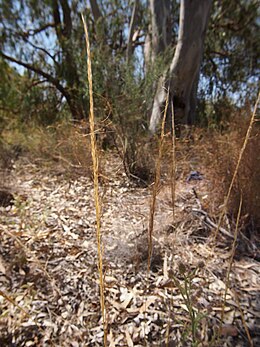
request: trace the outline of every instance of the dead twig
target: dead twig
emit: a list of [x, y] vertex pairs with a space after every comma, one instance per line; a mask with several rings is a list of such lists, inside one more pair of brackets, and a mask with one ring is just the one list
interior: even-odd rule
[[[197, 216], [201, 219], [202, 219], [198, 214], [202, 215], [203, 217], [203, 221], [209, 225], [211, 227], [215, 229], [216, 227], [217, 229], [217, 224], [212, 221], [208, 215], [207, 212], [201, 209], [192, 208], [192, 212], [194, 212], [195, 216]], [[234, 236], [232, 234], [222, 227], [219, 227], [219, 230], [222, 234], [231, 238], [234, 239]]]

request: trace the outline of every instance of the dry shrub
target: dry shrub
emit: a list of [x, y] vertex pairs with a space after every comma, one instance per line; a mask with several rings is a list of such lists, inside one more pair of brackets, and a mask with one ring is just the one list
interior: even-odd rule
[[20, 153], [20, 148], [19, 146], [9, 145], [6, 143], [2, 141], [0, 141], [0, 189], [4, 187], [8, 187], [13, 184], [11, 184], [11, 173], [15, 160], [19, 157]]
[[[232, 117], [230, 124], [229, 129], [222, 133], [216, 130], [208, 131], [198, 131], [195, 135], [196, 140], [192, 151], [199, 159], [206, 169], [214, 186], [212, 194], [213, 194], [212, 200], [220, 207], [223, 203], [232, 179], [238, 159], [245, 137], [248, 127], [249, 119], [241, 112]], [[239, 206], [241, 194], [243, 199], [242, 216], [247, 225], [253, 222], [254, 231], [260, 228], [260, 181], [259, 126], [256, 121], [241, 162], [236, 180], [227, 206], [228, 212], [232, 218], [236, 217]]]
[[[181, 136], [177, 138], [175, 142], [176, 170], [176, 179], [186, 180], [190, 172], [194, 170], [199, 170], [199, 163], [201, 163], [201, 158], [202, 153], [201, 148], [202, 143], [203, 143], [201, 134], [206, 132], [205, 130], [190, 128], [187, 127], [182, 130]], [[167, 133], [165, 137], [164, 149], [163, 153], [164, 159], [162, 165], [162, 172], [164, 176], [169, 175], [170, 169], [169, 165], [172, 161], [172, 141], [171, 134]]]
[[90, 141], [90, 137], [88, 132], [88, 128], [85, 122], [78, 124], [69, 124], [71, 123], [60, 124], [54, 128], [50, 127], [45, 130], [39, 128], [39, 141], [34, 150], [35, 154], [40, 156], [40, 158], [46, 159], [50, 159], [56, 162], [68, 172], [66, 173], [78, 173], [90, 176], [92, 171], [92, 165]]
[[154, 165], [155, 159], [154, 152], [152, 146], [149, 141], [150, 140], [146, 141], [145, 138], [142, 142], [140, 139], [137, 143], [132, 143], [125, 148], [124, 147], [123, 161], [125, 172], [129, 179], [133, 181], [140, 186], [144, 186], [148, 185], [153, 182], [154, 178]]
[[9, 146], [3, 142], [1, 140], [0, 142], [0, 207], [6, 207], [13, 204], [14, 200], [14, 197], [12, 193], [15, 185], [13, 179], [11, 172], [13, 167], [14, 162], [17, 156], [19, 151], [18, 148]]
[[[260, 228], [260, 166], [259, 143], [260, 145], [259, 130], [256, 123], [243, 156], [236, 181], [228, 205], [230, 213], [237, 215], [241, 194], [243, 201], [242, 215], [249, 217], [254, 224], [255, 228]], [[226, 187], [229, 185], [237, 162], [240, 150], [242, 146], [247, 128], [247, 123], [243, 123], [241, 127], [237, 126], [234, 130], [230, 132], [230, 150], [226, 149], [223, 163], [227, 162], [227, 168], [228, 172], [225, 183]]]
[[26, 128], [19, 132], [9, 132], [5, 137], [10, 144], [18, 141], [23, 150], [23, 152], [30, 160], [46, 167], [56, 168], [60, 171], [69, 175], [82, 174], [86, 176], [91, 175], [92, 165], [90, 142], [90, 138], [87, 125], [83, 122], [76, 124], [67, 122], [63, 122], [55, 125], [56, 126], [42, 127], [29, 126]]

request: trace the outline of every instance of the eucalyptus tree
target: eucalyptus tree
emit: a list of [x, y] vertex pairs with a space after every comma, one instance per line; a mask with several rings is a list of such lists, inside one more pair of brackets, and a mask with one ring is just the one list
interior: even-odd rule
[[82, 82], [77, 64], [77, 45], [79, 37], [78, 32], [75, 28], [79, 26], [78, 8], [66, 0], [57, 0], [36, 2], [26, 1], [8, 1], [2, 0], [0, 7], [0, 13], [2, 34], [1, 39], [1, 56], [8, 61], [20, 66], [29, 71], [29, 75], [38, 77], [39, 83], [48, 84], [54, 86], [65, 99], [75, 120], [83, 117], [85, 113], [83, 87]]
[[[194, 115], [196, 103], [197, 90], [205, 36], [212, 2], [211, 0], [181, 0], [180, 9], [178, 38], [176, 48], [170, 66], [159, 80], [153, 103], [150, 124], [150, 131], [155, 132], [160, 120], [167, 96], [169, 90], [170, 106], [172, 102], [175, 113], [177, 123], [186, 123], [190, 124], [194, 122]], [[168, 22], [155, 19], [152, 22], [152, 31], [161, 33], [160, 45], [151, 45], [155, 55], [163, 49], [168, 43], [166, 26]], [[162, 2], [154, 0], [150, 0], [151, 8], [154, 9], [156, 5], [157, 12], [161, 10], [168, 15], [170, 11], [170, 2], [166, 1]], [[168, 119], [170, 121], [171, 109], [169, 106]], [[151, 11], [153, 17], [156, 11]], [[157, 46], [161, 46], [160, 50]]]
[[73, 119], [81, 119], [87, 115], [87, 97], [85, 92], [86, 70], [86, 60], [83, 31], [79, 13], [83, 12], [86, 16], [89, 27], [92, 47], [95, 51], [94, 62], [99, 79], [97, 85], [102, 84], [105, 89], [108, 82], [113, 84], [112, 79], [117, 79], [116, 74], [111, 76], [112, 71], [108, 72], [112, 60], [119, 62], [121, 58], [125, 61], [130, 60], [135, 46], [139, 44], [139, 31], [135, 29], [140, 16], [139, 1], [101, 1], [91, 0], [89, 4], [84, 1], [54, 0], [49, 1], [45, 0], [41, 1], [17, 0], [18, 1], [2, 0], [0, 4], [0, 56], [7, 61], [18, 65], [30, 71], [31, 75], [38, 76], [39, 80], [55, 87], [65, 99], [69, 107]]
[[[257, 0], [218, 1], [204, 0], [91, 0], [87, 1], [55, 0], [32, 1], [28, 0], [1, 0], [0, 5], [0, 57], [6, 61], [20, 66], [28, 71], [28, 77], [33, 78], [33, 82], [44, 87], [52, 86], [49, 93], [53, 93], [53, 87], [68, 106], [73, 119], [80, 119], [86, 116], [88, 100], [86, 90], [86, 56], [82, 25], [80, 17], [81, 11], [86, 15], [90, 33], [96, 94], [118, 100], [129, 76], [142, 89], [148, 79], [153, 79], [152, 84], [155, 93], [151, 115], [150, 128], [154, 131], [159, 122], [161, 111], [164, 107], [167, 89], [170, 88], [170, 99], [173, 103], [176, 113], [176, 121], [194, 123], [198, 85], [201, 97], [207, 99], [224, 96], [230, 93], [237, 95], [242, 90], [253, 96], [251, 85], [256, 85], [259, 72], [259, 8]], [[163, 60], [167, 67], [158, 82], [156, 67], [156, 60], [165, 54], [167, 58]], [[135, 58], [146, 61], [146, 70], [140, 73], [135, 64]], [[138, 97], [148, 95], [151, 100], [153, 93], [149, 92], [137, 93]], [[144, 48], [135, 54], [137, 46]], [[141, 103], [143, 112], [145, 103]], [[205, 52], [202, 60], [203, 48]]]
[[[164, 54], [172, 48], [173, 56], [172, 61], [166, 65], [166, 69], [157, 83], [150, 121], [150, 129], [153, 133], [159, 124], [168, 89], [170, 101], [174, 105], [176, 122], [180, 123], [193, 124], [198, 116], [196, 108], [198, 98], [205, 103], [211, 103], [213, 107], [219, 103], [236, 101], [239, 97], [250, 99], [256, 96], [259, 82], [260, 63], [259, 19], [260, 9], [258, 0], [219, 1], [181, 0], [178, 11], [178, 1], [165, 1], [150, 0], [150, 14], [152, 18], [151, 23], [150, 33], [147, 37], [145, 49], [145, 60], [153, 62], [158, 55]], [[169, 16], [171, 17], [172, 39], [168, 37], [169, 29]], [[176, 27], [176, 12], [179, 12], [179, 25]], [[171, 106], [168, 113], [168, 121], [171, 117]], [[179, 37], [175, 41], [176, 32]]]
[[259, 38], [260, 26], [260, 9], [258, 0], [244, 0], [230, 1], [226, 0], [220, 1], [215, 0], [213, 3], [212, 14], [210, 18], [208, 30], [205, 40], [205, 52], [201, 72], [203, 79], [203, 86], [201, 86], [202, 97], [206, 97], [212, 102], [217, 99], [231, 95], [244, 98], [246, 97], [255, 98], [258, 92], [258, 88], [260, 69], [260, 42]]
[[77, 44], [80, 36], [78, 10], [78, 6], [66, 0], [58, 0], [34, 2], [30, 1], [12, 1], [2, 0], [0, 6], [1, 46], [0, 55], [6, 60], [28, 70], [32, 76], [38, 76], [39, 82], [50, 84], [56, 88], [66, 100], [74, 119], [80, 119], [85, 115], [84, 96], [82, 82], [77, 64], [78, 48]]

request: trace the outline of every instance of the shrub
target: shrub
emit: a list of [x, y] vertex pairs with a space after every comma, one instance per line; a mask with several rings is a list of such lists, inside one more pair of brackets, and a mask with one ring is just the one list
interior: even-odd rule
[[[195, 137], [197, 140], [192, 151], [205, 165], [209, 171], [210, 179], [214, 184], [213, 192], [212, 193], [215, 197], [215, 203], [219, 206], [224, 203], [224, 198], [227, 194], [234, 172], [243, 143], [248, 126], [249, 117], [242, 111], [231, 116], [229, 126], [225, 131], [220, 132], [219, 130], [197, 131]], [[236, 180], [231, 193], [227, 208], [232, 218], [236, 217], [238, 210], [241, 194], [243, 200], [242, 215], [247, 222], [247, 227], [250, 223], [255, 231], [260, 228], [260, 175], [259, 177], [260, 170], [259, 139], [259, 125], [256, 121], [241, 162]]]

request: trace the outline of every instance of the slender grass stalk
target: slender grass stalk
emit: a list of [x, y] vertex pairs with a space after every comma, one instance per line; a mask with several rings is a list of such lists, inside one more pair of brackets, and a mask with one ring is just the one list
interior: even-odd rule
[[238, 213], [237, 215], [235, 231], [234, 235], [234, 239], [232, 245], [231, 255], [230, 257], [229, 264], [226, 276], [225, 283], [225, 289], [221, 314], [221, 325], [219, 331], [218, 338], [221, 331], [223, 319], [224, 319], [224, 314], [225, 310], [227, 293], [230, 286], [230, 275], [232, 267], [234, 257], [235, 253], [237, 239], [238, 233], [238, 229], [239, 223], [242, 207], [242, 195], [241, 195]]
[[[222, 324], [224, 319], [224, 309], [225, 311], [227, 293], [230, 286], [230, 275], [232, 267], [234, 256], [235, 254], [236, 244], [238, 233], [239, 222], [241, 214], [242, 206], [242, 195], [241, 195], [238, 213], [237, 215], [235, 231], [234, 238], [234, 240], [232, 244], [231, 256], [230, 258], [228, 270], [226, 276], [225, 285], [225, 289], [222, 308], [221, 315], [221, 325], [218, 334], [218, 340], [222, 328]], [[238, 304], [240, 313], [242, 318], [242, 322], [248, 338], [249, 344], [253, 347], [253, 343], [250, 335], [249, 330], [245, 321], [244, 315], [242, 309], [241, 309], [239, 301], [235, 294], [236, 303]]]
[[240, 302], [236, 294], [236, 293], [233, 292], [236, 304], [238, 305], [238, 308], [241, 315], [242, 324], [243, 324], [245, 330], [249, 343], [250, 347], [254, 347], [254, 343], [250, 335], [250, 333], [248, 327], [246, 323], [246, 321], [242, 308], [240, 304]]
[[170, 288], [170, 295], [171, 293], [170, 300], [169, 309], [168, 320], [165, 335], [165, 343], [166, 347], [169, 347], [170, 341], [170, 336], [171, 330], [170, 330], [172, 322], [172, 317], [174, 310], [174, 300], [173, 293], [174, 289], [172, 288]]
[[[14, 299], [12, 299], [9, 295], [5, 293], [1, 290], [0, 291], [0, 297], [1, 295], [4, 299], [12, 304], [25, 314], [27, 318], [30, 317], [31, 317], [29, 313], [22, 307], [16, 303]], [[38, 325], [37, 326], [38, 328]]]
[[225, 199], [223, 207], [215, 233], [214, 237], [214, 241], [216, 241], [223, 218], [226, 212], [227, 205], [229, 200], [234, 183], [241, 163], [242, 158], [248, 142], [249, 141], [255, 119], [256, 114], [258, 105], [260, 100], [260, 92], [259, 92], [250, 121], [244, 141], [244, 142], [240, 151], [238, 160], [235, 169], [230, 185], [228, 191], [227, 195]]
[[172, 121], [172, 155], [171, 160], [172, 158], [171, 173], [171, 188], [172, 208], [173, 220], [174, 222], [175, 205], [175, 201], [176, 181], [176, 143], [175, 124], [175, 118], [173, 102], [171, 103]]
[[230, 258], [228, 270], [226, 276], [225, 284], [224, 303], [222, 311], [221, 318], [223, 321], [224, 311], [226, 300], [227, 292], [229, 288], [230, 284], [230, 275], [232, 267], [234, 256], [235, 255], [236, 243], [238, 234], [238, 230], [239, 222], [241, 214], [242, 206], [242, 195], [241, 195], [238, 213], [237, 215], [235, 231], [234, 238], [232, 245], [231, 256]]
[[148, 233], [148, 273], [150, 270], [151, 261], [152, 253], [152, 237], [154, 225], [154, 219], [156, 203], [156, 199], [160, 181], [161, 171], [161, 164], [163, 152], [164, 132], [167, 112], [169, 101], [169, 89], [168, 91], [163, 116], [161, 127], [161, 131], [159, 141], [159, 146], [158, 155], [156, 163], [155, 181], [154, 181], [151, 201], [149, 218]]
[[87, 52], [88, 60], [87, 58], [88, 74], [89, 93], [90, 103], [90, 111], [89, 118], [90, 128], [91, 146], [91, 150], [93, 165], [94, 189], [94, 195], [96, 214], [96, 231], [97, 241], [98, 259], [98, 263], [100, 286], [100, 297], [101, 311], [103, 320], [104, 338], [104, 346], [108, 345], [107, 344], [107, 327], [105, 307], [104, 281], [103, 268], [102, 248], [101, 231], [101, 211], [99, 195], [99, 172], [98, 155], [96, 142], [95, 131], [94, 107], [93, 96], [92, 70], [91, 65], [91, 55], [89, 39], [88, 31], [86, 22], [82, 13], [81, 15], [84, 28]]
[[[176, 181], [176, 149], [175, 118], [173, 102], [171, 102], [171, 112], [172, 116], [171, 120], [172, 122], [171, 127], [172, 125], [172, 130], [171, 137], [172, 143], [171, 162], [172, 160], [171, 167], [170, 177], [171, 179], [171, 188], [172, 208], [172, 223], [174, 222], [175, 214], [175, 201]], [[171, 297], [169, 313], [169, 318], [166, 330], [166, 347], [170, 346], [169, 345], [170, 339], [170, 328], [172, 312], [173, 304], [173, 291], [171, 288]]]

